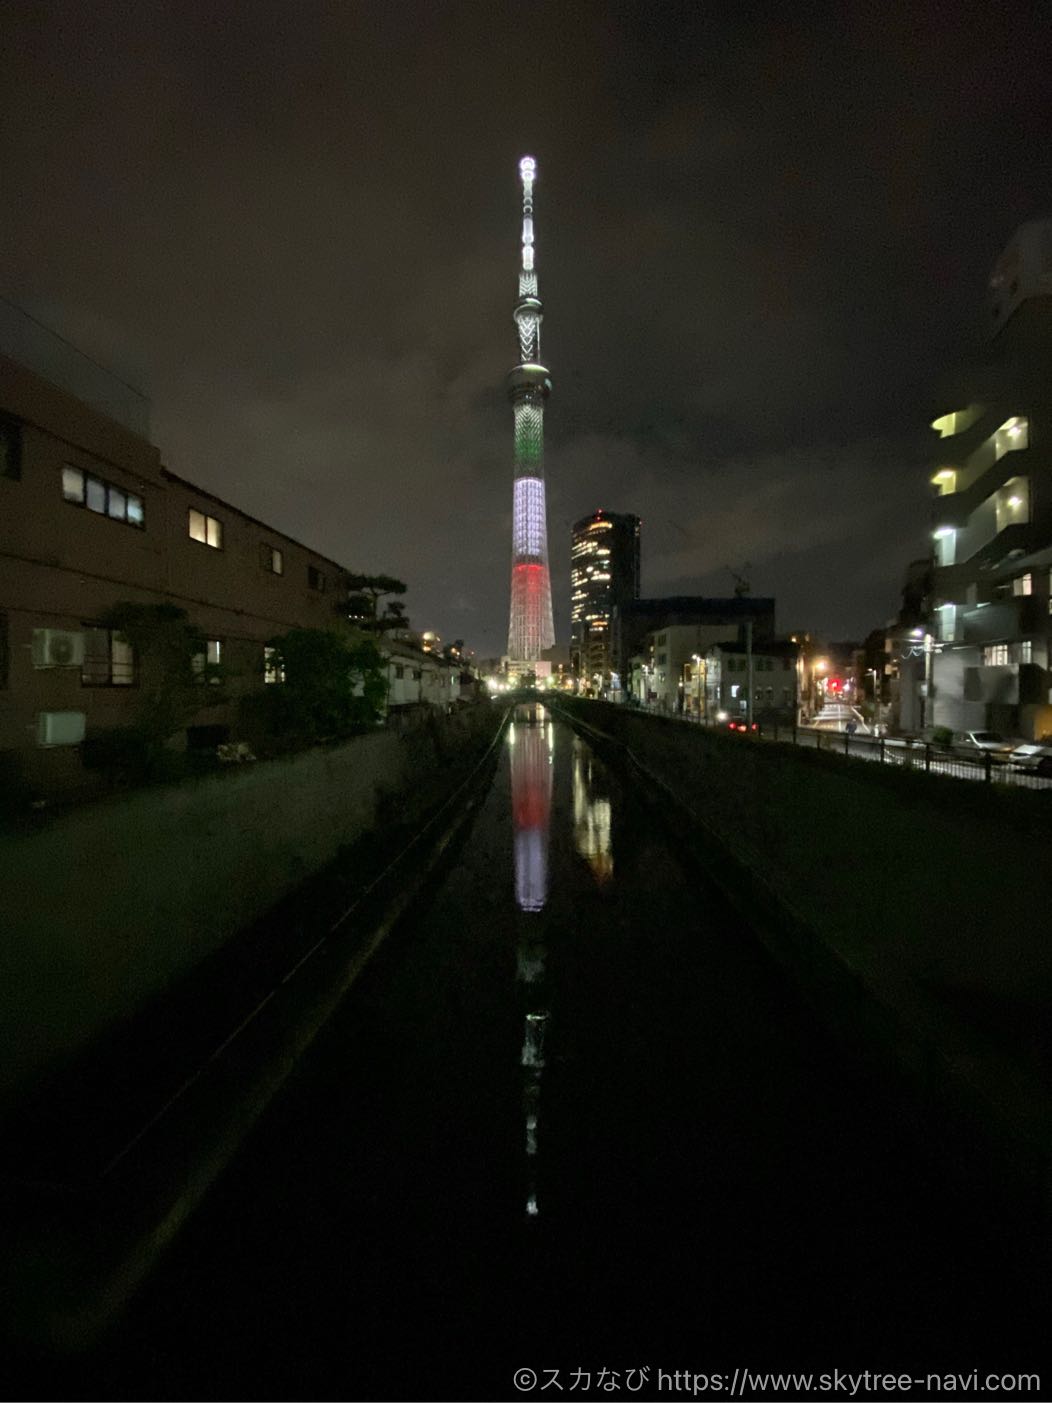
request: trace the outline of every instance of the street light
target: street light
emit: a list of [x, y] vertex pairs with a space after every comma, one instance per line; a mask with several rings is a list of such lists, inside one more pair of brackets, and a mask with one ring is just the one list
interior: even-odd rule
[[820, 658], [815, 660], [812, 667], [811, 686], [811, 714], [813, 719], [818, 709], [817, 704], [819, 692], [817, 675], [828, 670], [828, 660]]

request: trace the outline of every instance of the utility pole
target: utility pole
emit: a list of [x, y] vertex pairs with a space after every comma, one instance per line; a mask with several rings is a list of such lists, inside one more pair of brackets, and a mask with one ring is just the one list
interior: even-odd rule
[[753, 715], [753, 621], [748, 619], [745, 623], [746, 653], [747, 661], [747, 678], [746, 719], [751, 731]]

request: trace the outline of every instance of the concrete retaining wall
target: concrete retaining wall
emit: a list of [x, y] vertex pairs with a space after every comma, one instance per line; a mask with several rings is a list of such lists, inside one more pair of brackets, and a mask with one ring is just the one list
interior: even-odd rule
[[154, 993], [264, 913], [303, 880], [317, 872], [380, 820], [418, 811], [457, 783], [470, 752], [494, 732], [500, 720], [498, 708], [484, 704], [448, 718], [434, 719], [403, 732], [377, 731], [345, 743], [172, 785], [117, 796], [47, 819], [37, 831], [6, 833], [0, 838], [0, 889], [2, 896], [0, 1035], [5, 1054], [0, 1064], [0, 1098], [5, 1098], [39, 1068], [77, 1049], [114, 1020], [128, 1016]]
[[702, 730], [680, 722], [609, 705], [571, 702], [567, 709], [627, 744], [747, 866], [759, 873], [812, 928], [830, 935], [857, 965], [904, 970], [928, 983], [1027, 1001], [1052, 999], [1052, 865], [1047, 858], [1052, 830], [1052, 793], [1018, 791], [901, 771], [893, 767]]
[[787, 970], [826, 1023], [861, 1062], [900, 1074], [917, 1092], [926, 1128], [942, 1142], [967, 1197], [1014, 1224], [1019, 1240], [1052, 1241], [1052, 1071], [1045, 1015], [1052, 995], [1052, 931], [1048, 919], [1052, 872], [1046, 856], [1052, 819], [1052, 794], [949, 779], [718, 733], [611, 705], [568, 700], [562, 709], [624, 745], [668, 791], [670, 815], [698, 845], [702, 865], [754, 921], [762, 941]]

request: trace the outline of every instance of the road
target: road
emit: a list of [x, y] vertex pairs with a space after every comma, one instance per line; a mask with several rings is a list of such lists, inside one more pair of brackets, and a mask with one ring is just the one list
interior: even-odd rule
[[115, 1334], [79, 1367], [70, 1397], [505, 1398], [515, 1369], [559, 1370], [565, 1397], [575, 1370], [626, 1369], [861, 1368], [917, 1371], [1034, 1368], [1044, 1332], [1030, 1287], [1003, 1256], [981, 1206], [956, 1203], [911, 1126], [876, 1089], [854, 1075], [727, 905], [681, 862], [653, 816], [563, 723], [517, 721], [508, 733], [491, 788], [433, 898], [391, 941], [345, 1002]]

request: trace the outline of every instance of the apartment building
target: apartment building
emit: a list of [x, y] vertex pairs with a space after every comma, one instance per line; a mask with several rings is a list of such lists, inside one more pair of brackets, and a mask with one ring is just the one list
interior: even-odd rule
[[930, 471], [934, 496], [931, 529], [934, 561], [931, 612], [914, 642], [925, 679], [918, 683], [925, 726], [947, 726], [954, 730], [991, 729], [1034, 740], [1052, 731], [1052, 627], [1052, 381], [1048, 378], [1052, 343], [1052, 219], [1021, 225], [998, 261], [991, 279], [988, 309], [991, 330], [984, 356], [954, 386], [956, 408], [940, 414], [931, 425], [940, 438]]
[[[51, 361], [46, 332], [35, 324], [18, 328], [32, 343], [33, 356], [20, 344], [21, 361], [0, 353], [0, 783], [22, 782], [42, 794], [90, 789], [78, 743], [91, 733], [131, 723], [140, 682], [138, 661], [124, 640], [100, 626], [100, 617], [117, 602], [170, 603], [184, 609], [206, 640], [204, 662], [221, 663], [238, 688], [253, 688], [267, 678], [266, 641], [294, 627], [333, 628], [346, 592], [344, 567], [163, 467], [159, 450], [146, 436], [142, 400], [56, 339]], [[201, 719], [213, 725], [230, 719], [228, 706], [204, 708]], [[0, 338], [10, 347], [11, 310], [0, 323]]]

